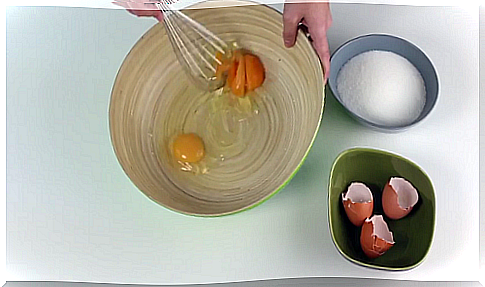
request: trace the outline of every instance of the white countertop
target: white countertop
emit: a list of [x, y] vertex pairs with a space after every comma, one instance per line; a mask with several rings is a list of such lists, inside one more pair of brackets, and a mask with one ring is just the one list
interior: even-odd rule
[[[338, 4], [332, 4], [334, 24], [328, 35], [332, 52], [349, 38], [368, 33], [389, 33], [408, 39], [423, 49], [433, 61], [439, 74], [441, 89], [439, 101], [433, 113], [421, 124], [406, 132], [398, 134], [382, 134], [360, 126], [329, 95], [319, 134], [307, 160], [291, 183], [277, 195], [258, 207], [235, 215], [212, 219], [188, 217], [166, 210], [147, 199], [129, 180], [118, 163], [111, 146], [107, 118], [111, 86], [124, 57], [141, 35], [156, 22], [151, 19], [138, 19], [121, 10], [74, 8], [7, 8], [7, 280], [54, 280], [122, 283], [205, 283], [294, 277], [335, 276], [421, 280], [478, 280], [479, 240], [479, 148], [478, 9]], [[327, 221], [327, 189], [329, 170], [334, 159], [342, 150], [355, 146], [370, 146], [398, 153], [418, 163], [431, 177], [436, 191], [437, 217], [434, 241], [426, 260], [415, 269], [404, 272], [379, 271], [358, 266], [344, 259], [333, 245]]]

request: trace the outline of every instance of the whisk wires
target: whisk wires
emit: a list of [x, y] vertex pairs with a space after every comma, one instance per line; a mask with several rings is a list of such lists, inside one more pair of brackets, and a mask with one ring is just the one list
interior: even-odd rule
[[222, 64], [216, 56], [216, 51], [224, 55], [227, 50], [227, 44], [204, 26], [178, 10], [172, 9], [171, 5], [179, 1], [176, 0], [165, 0], [167, 1], [154, 3], [164, 14], [164, 22], [170, 41], [179, 60], [194, 81], [198, 84], [204, 85], [204, 87], [215, 88], [216, 80], [214, 76], [216, 71], [214, 63]]

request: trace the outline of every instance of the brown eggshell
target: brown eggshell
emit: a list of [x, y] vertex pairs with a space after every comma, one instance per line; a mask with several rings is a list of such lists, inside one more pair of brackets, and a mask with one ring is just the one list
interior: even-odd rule
[[360, 240], [361, 247], [366, 256], [372, 259], [376, 258], [381, 256], [391, 248], [394, 244], [392, 232], [390, 232], [382, 216], [383, 215], [376, 215], [369, 219], [365, 220], [362, 226]]
[[359, 227], [363, 224], [364, 220], [372, 215], [373, 209], [373, 199], [372, 194], [370, 190], [365, 184], [357, 182], [353, 182], [349, 187], [346, 192], [342, 194], [342, 202], [346, 213], [348, 217], [352, 224]]
[[395, 220], [400, 219], [408, 215], [411, 211], [418, 200], [418, 194], [416, 190], [411, 183], [402, 178], [392, 177], [385, 186], [383, 191], [382, 198], [382, 204], [383, 210], [386, 216], [390, 218]]

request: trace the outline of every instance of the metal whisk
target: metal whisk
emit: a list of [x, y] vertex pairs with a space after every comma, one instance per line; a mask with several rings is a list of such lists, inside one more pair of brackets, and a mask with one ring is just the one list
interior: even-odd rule
[[163, 13], [164, 24], [169, 38], [177, 57], [179, 61], [196, 85], [204, 89], [216, 89], [220, 87], [221, 83], [214, 76], [216, 71], [214, 63], [221, 64], [219, 59], [215, 58], [218, 51], [223, 55], [226, 54], [228, 47], [226, 43], [202, 25], [178, 10], [172, 8], [171, 6], [180, 0], [162, 0], [165, 2], [157, 2], [156, 5]]

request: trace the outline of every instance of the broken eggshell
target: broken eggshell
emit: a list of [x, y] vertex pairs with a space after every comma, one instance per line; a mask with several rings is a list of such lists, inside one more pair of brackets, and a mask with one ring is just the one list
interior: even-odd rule
[[418, 201], [418, 195], [417, 191], [410, 182], [403, 178], [397, 177], [392, 177], [385, 186], [383, 191], [382, 198], [382, 202], [383, 210], [386, 216], [390, 218], [395, 220], [400, 219], [404, 217], [410, 213], [414, 206]]
[[372, 194], [370, 190], [365, 184], [358, 182], [351, 183], [346, 192], [342, 193], [342, 201], [346, 214], [349, 219], [354, 225], [359, 227], [363, 224], [365, 219], [371, 217], [373, 210], [373, 198]]
[[366, 256], [372, 259], [376, 258], [382, 255], [390, 249], [394, 244], [393, 235], [391, 231], [389, 231], [387, 224], [384, 220], [382, 215], [374, 215], [371, 219], [367, 218], [364, 222], [362, 226], [360, 240], [361, 247]]

